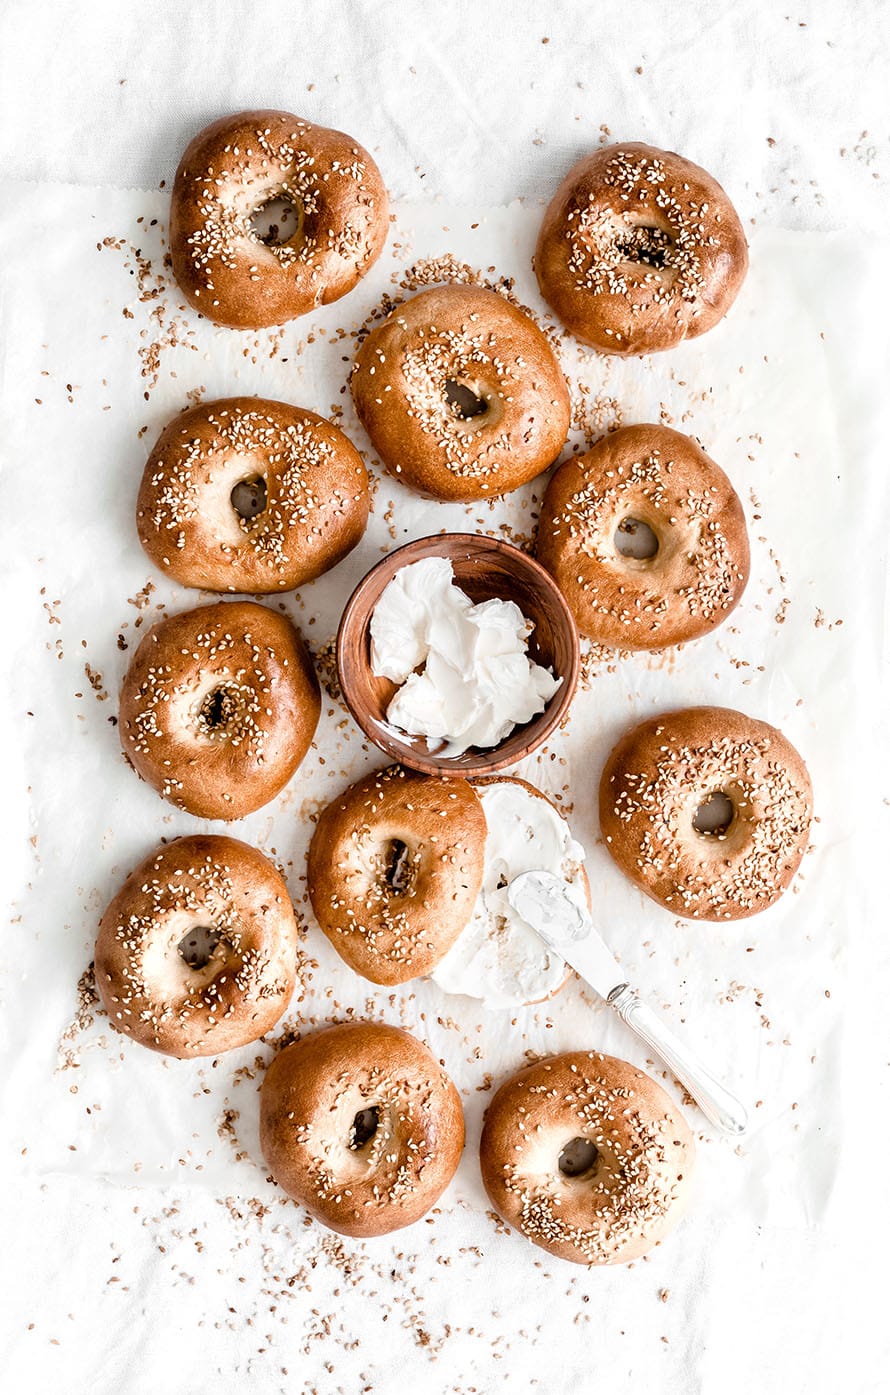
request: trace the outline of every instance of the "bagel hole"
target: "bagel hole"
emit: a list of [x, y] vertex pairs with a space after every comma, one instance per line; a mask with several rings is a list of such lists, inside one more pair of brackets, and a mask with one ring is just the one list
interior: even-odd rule
[[179, 954], [189, 968], [198, 970], [206, 967], [221, 939], [221, 931], [209, 926], [194, 926], [184, 935], [177, 947]]
[[621, 261], [645, 265], [663, 271], [670, 263], [669, 255], [673, 244], [673, 237], [668, 231], [658, 226], [642, 224], [625, 224], [616, 237], [615, 249]]
[[230, 495], [230, 500], [233, 508], [242, 520], [251, 521], [265, 510], [267, 502], [267, 489], [265, 481], [262, 477], [256, 476], [238, 482], [233, 488]]
[[386, 854], [385, 871], [384, 875], [388, 887], [394, 895], [401, 895], [407, 892], [411, 881], [412, 865], [410, 852], [406, 844], [394, 838], [390, 843]]
[[693, 827], [701, 836], [720, 838], [726, 834], [734, 819], [735, 809], [732, 801], [724, 791], [714, 791], [698, 807], [693, 818]]
[[354, 1117], [350, 1131], [349, 1147], [353, 1151], [358, 1151], [365, 1147], [375, 1135], [378, 1129], [380, 1120], [380, 1110], [378, 1106], [371, 1106], [358, 1111]]
[[592, 1175], [596, 1167], [599, 1156], [599, 1149], [591, 1140], [578, 1136], [569, 1141], [563, 1148], [559, 1156], [558, 1163], [559, 1169], [563, 1176], [575, 1180], [585, 1178]]
[[251, 230], [261, 242], [270, 247], [281, 246], [291, 241], [299, 230], [302, 219], [302, 209], [299, 203], [288, 195], [282, 194], [268, 200], [257, 208], [250, 217], [249, 222]]
[[484, 414], [488, 410], [489, 404], [487, 399], [479, 396], [470, 388], [464, 384], [455, 380], [447, 379], [445, 386], [445, 397], [454, 415], [463, 420], [468, 420]]
[[199, 710], [199, 720], [205, 729], [212, 732], [221, 730], [227, 726], [235, 714], [237, 705], [233, 694], [226, 686], [219, 686], [206, 694]]
[[649, 560], [657, 554], [659, 547], [659, 540], [652, 528], [645, 521], [632, 517], [626, 517], [619, 522], [614, 535], [614, 544], [619, 555], [637, 560]]

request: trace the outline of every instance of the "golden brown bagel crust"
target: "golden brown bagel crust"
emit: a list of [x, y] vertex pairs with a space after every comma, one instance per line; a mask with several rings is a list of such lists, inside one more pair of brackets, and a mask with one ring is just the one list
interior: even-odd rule
[[[812, 811], [812, 789], [806, 766], [798, 752], [777, 728], [733, 710], [714, 707], [697, 707], [661, 714], [632, 728], [615, 746], [607, 760], [600, 782], [599, 804], [602, 833], [611, 856], [630, 879], [648, 895], [678, 916], [709, 920], [732, 920], [753, 915], [775, 902], [789, 884], [807, 848]], [[735, 814], [725, 834], [700, 834], [692, 824], [698, 808], [717, 791], [731, 799]]]
[[[368, 474], [356, 449], [342, 432], [316, 413], [276, 401], [242, 397], [201, 404], [182, 413], [165, 428], [146, 463], [137, 505], [137, 525], [141, 544], [158, 568], [183, 585], [228, 592], [269, 593], [300, 587], [334, 566], [358, 543], [365, 529], [369, 510]], [[234, 504], [231, 493], [241, 484], [253, 485], [262, 480], [266, 506], [253, 517], [244, 517]]]
[[[243, 330], [280, 324], [336, 300], [351, 291], [381, 253], [388, 230], [388, 197], [379, 171], [370, 154], [347, 134], [315, 125], [284, 111], [252, 110], [221, 118], [202, 130], [189, 144], [177, 168], [171, 204], [170, 245], [175, 278], [190, 304], [214, 322]], [[251, 217], [266, 204], [280, 197], [290, 198], [299, 214], [296, 232], [282, 245], [267, 245], [251, 227]]]
[[[414, 1223], [438, 1200], [457, 1168], [465, 1140], [461, 1101], [451, 1080], [426, 1047], [406, 1032], [386, 1025], [352, 1022], [317, 1032], [284, 1049], [272, 1062], [261, 1086], [260, 1137], [263, 1154], [276, 1182], [323, 1224], [340, 1233], [358, 1238], [380, 1235]], [[356, 1115], [377, 1109], [377, 1130], [364, 1146], [356, 1147]]]
[[[570, 420], [569, 396], [561, 369], [548, 340], [532, 319], [497, 293], [477, 286], [452, 284], [425, 290], [401, 305], [365, 339], [357, 356], [351, 382], [357, 412], [387, 470], [421, 493], [443, 500], [471, 500], [504, 494], [528, 482], [552, 464], [565, 442]], [[445, 394], [448, 383], [457, 383], [489, 404], [483, 413], [465, 419]]]
[[[308, 887], [313, 909], [323, 932], [352, 969], [373, 982], [391, 986], [430, 972], [449, 949], [468, 922], [481, 884], [486, 826], [480, 802], [467, 781], [417, 775], [397, 765], [370, 774], [347, 789], [321, 812], [310, 846], [308, 858]], [[396, 843], [406, 848], [397, 876], [392, 876]]]
[[677, 154], [634, 142], [602, 147], [578, 162], [567, 174], [546, 211], [535, 251], [535, 270], [542, 295], [572, 335], [604, 353], [621, 355], [644, 354], [668, 349], [711, 328], [728, 312], [745, 278], [749, 255], [742, 225], [726, 193], [709, 173]]
[[[557, 1257], [587, 1265], [622, 1263], [638, 1258], [669, 1233], [684, 1211], [695, 1154], [693, 1136], [668, 1095], [655, 1081], [625, 1061], [593, 1052], [575, 1052], [549, 1057], [518, 1072], [499, 1089], [488, 1108], [480, 1145], [480, 1164], [485, 1188], [496, 1211], [531, 1241]], [[592, 1143], [598, 1151], [592, 1169], [577, 1177], [564, 1176], [559, 1167], [560, 1152], [576, 1137]]]
[[[542, 504], [535, 554], [558, 582], [581, 632], [597, 643], [634, 650], [660, 648], [698, 638], [720, 624], [736, 606], [746, 586], [751, 562], [743, 507], [726, 475], [691, 437], [659, 425], [632, 425], [605, 436], [590, 451], [561, 465], [550, 481]], [[615, 545], [616, 528], [628, 517], [648, 524], [659, 542], [657, 554], [646, 560], [623, 556]]]
[[[146, 1047], [178, 1057], [212, 1056], [251, 1042], [271, 1029], [288, 1005], [296, 983], [297, 927], [286, 884], [274, 866], [254, 848], [225, 836], [197, 835], [180, 838], [158, 849], [131, 874], [107, 908], [101, 920], [95, 952], [96, 985], [113, 1025]], [[205, 967], [190, 967], [178, 948], [197, 927], [218, 937]]]
[[171, 802], [199, 817], [233, 820], [266, 804], [287, 784], [309, 749], [320, 713], [320, 690], [312, 662], [296, 629], [286, 617], [254, 603], [238, 601], [201, 607], [162, 619], [146, 634], [130, 665], [121, 692], [119, 728], [123, 749], [140, 775]]

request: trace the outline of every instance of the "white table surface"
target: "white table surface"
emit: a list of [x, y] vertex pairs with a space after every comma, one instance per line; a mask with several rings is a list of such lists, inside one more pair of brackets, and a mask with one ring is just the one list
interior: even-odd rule
[[[861, 1130], [862, 1146], [847, 1147], [830, 1202], [809, 1217], [806, 1184], [796, 1209], [782, 1188], [784, 1158], [763, 1159], [762, 1223], [753, 1223], [740, 1167], [726, 1169], [728, 1203], [697, 1217], [693, 1258], [679, 1248], [607, 1277], [561, 1265], [492, 1228], [469, 1181], [453, 1205], [384, 1248], [341, 1243], [243, 1176], [196, 1090], [194, 1132], [176, 1176], [134, 1177], [117, 1115], [96, 1159], [79, 1168], [41, 1145], [59, 1126], [41, 1112], [55, 1096], [36, 1091], [24, 1159], [17, 1130], [6, 1129], [3, 1256], [2, 1359], [11, 1390], [82, 1392], [179, 1390], [341, 1392], [538, 1390], [550, 1395], [607, 1385], [616, 1395], [643, 1387], [678, 1393], [883, 1391], [889, 1352], [880, 1262], [887, 1239], [887, 1090], [887, 949], [873, 880], [850, 890], [843, 1059], [833, 1060], [846, 1130]], [[787, 231], [812, 250], [807, 234], [838, 235], [845, 251], [887, 235], [889, 11], [879, 0], [783, 7], [759, 3], [466, 3], [191, 3], [133, 7], [85, 0], [8, 0], [0, 12], [0, 180], [37, 184], [18, 196], [31, 221], [70, 185], [116, 190], [169, 188], [181, 147], [204, 122], [240, 106], [280, 106], [354, 133], [374, 154], [396, 199], [491, 207], [520, 198], [535, 209], [571, 163], [605, 134], [676, 148], [716, 172], [769, 256], [787, 256]], [[817, 681], [839, 686], [832, 705], [840, 732], [847, 704], [868, 735], [856, 761], [840, 736], [831, 787], [860, 801], [866, 873], [887, 854], [887, 740], [869, 705], [887, 703], [874, 689], [881, 626], [875, 620], [860, 669], [848, 647], [842, 673], [825, 666]], [[47, 1017], [76, 1011], [74, 982], [50, 967], [84, 955], [54, 935], [87, 936], [112, 867], [71, 812], [71, 856], [39, 871], [56, 893], [28, 951], [47, 957]], [[836, 365], [849, 412], [839, 447], [866, 462], [844, 507], [861, 511], [868, 546], [887, 547], [874, 510], [887, 510], [873, 354], [861, 365], [863, 433], [855, 431], [856, 342]], [[17, 928], [32, 888], [23, 886], [24, 829], [16, 818], [8, 832], [14, 915], [3, 944], [5, 1020], [16, 1024]], [[47, 781], [31, 747], [9, 746], [10, 787]], [[80, 284], [65, 305], [45, 299], [46, 332], [75, 323]], [[886, 290], [873, 257], [875, 340], [886, 349]], [[2, 1031], [9, 1080], [19, 1079], [15, 1025]], [[93, 741], [82, 778], [102, 781], [105, 752]], [[720, 1153], [707, 1151], [705, 1169], [712, 1198], [720, 1188]], [[35, 499], [54, 482], [34, 459]], [[18, 456], [27, 437], [12, 421], [6, 434]], [[16, 344], [3, 345], [6, 382], [15, 368]], [[0, 229], [27, 238], [9, 211]], [[789, 1159], [786, 1180], [801, 1177], [801, 1156]], [[65, 208], [83, 209], [77, 191], [65, 191]], [[817, 873], [810, 908], [819, 923]], [[56, 1029], [43, 1045], [54, 1058]], [[683, 1000], [689, 1024], [697, 1003]]]

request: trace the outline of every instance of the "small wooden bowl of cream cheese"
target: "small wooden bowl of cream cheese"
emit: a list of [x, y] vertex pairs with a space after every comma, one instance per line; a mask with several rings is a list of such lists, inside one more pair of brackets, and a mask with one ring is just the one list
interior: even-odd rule
[[453, 533], [421, 538], [390, 553], [362, 579], [343, 611], [337, 638], [337, 665], [343, 697], [364, 734], [393, 759], [420, 772], [466, 778], [488, 775], [514, 764], [542, 745], [565, 717], [576, 688], [580, 666], [578, 634], [573, 617], [555, 581], [531, 556], [503, 541], [480, 535]]

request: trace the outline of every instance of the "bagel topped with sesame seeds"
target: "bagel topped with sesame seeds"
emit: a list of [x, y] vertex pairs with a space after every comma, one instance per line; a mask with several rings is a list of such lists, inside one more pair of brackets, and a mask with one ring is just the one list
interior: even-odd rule
[[677, 916], [717, 921], [748, 917], [772, 905], [789, 885], [806, 851], [812, 815], [812, 788], [804, 760], [778, 729], [734, 710], [709, 706], [668, 712], [647, 720], [628, 731], [610, 753], [601, 778], [599, 796], [600, 822], [606, 847], [620, 868], [646, 894]]
[[311, 411], [260, 398], [235, 398], [200, 404], [182, 413], [165, 428], [146, 462], [137, 505], [137, 525], [143, 549], [160, 569], [181, 584], [210, 590], [259, 594], [293, 589], [309, 582], [338, 563], [359, 541], [367, 524], [369, 501], [367, 472], [355, 447], [339, 429]]
[[709, 173], [679, 155], [636, 142], [602, 147], [581, 160], [569, 170], [546, 211], [535, 251], [535, 271], [542, 295], [571, 334], [604, 354], [637, 355], [669, 349], [712, 328], [728, 312], [745, 278], [749, 258], [742, 224], [725, 191]]
[[665, 1090], [647, 1075], [623, 1060], [588, 1051], [548, 1057], [518, 1072], [501, 1086], [487, 1109], [480, 1145], [480, 1164], [484, 1185], [495, 1210], [530, 1241], [559, 1258], [586, 1265], [624, 1263], [640, 1257], [671, 1232], [685, 1210], [694, 1159], [694, 1136]]
[[[347, 134], [312, 124], [287, 112], [252, 109], [219, 119], [200, 132], [189, 144], [176, 172], [171, 205], [170, 246], [174, 275], [189, 303], [213, 322], [240, 329], [257, 329], [285, 322], [348, 294], [379, 256], [388, 232], [388, 196], [379, 171], [371, 156]], [[282, 202], [288, 216], [278, 236], [262, 236], [256, 225], [266, 207]]]
[[163, 618], [146, 634], [132, 660], [121, 691], [119, 730], [124, 751], [139, 774], [172, 803], [202, 818], [232, 820], [251, 812], [273, 799], [290, 779], [310, 748], [320, 713], [320, 690], [311, 659], [289, 618], [252, 602], [217, 603]]
[[320, 814], [308, 854], [308, 888], [315, 916], [325, 934], [351, 969], [374, 982], [393, 985], [427, 974], [446, 992], [472, 997], [495, 1009], [510, 1009], [542, 1001], [558, 993], [571, 977], [571, 969], [514, 910], [506, 893], [509, 882], [524, 871], [543, 867], [564, 879], [569, 900], [589, 909], [590, 889], [583, 863], [585, 850], [574, 840], [562, 811], [541, 791], [523, 780], [501, 775], [467, 781], [421, 775], [394, 765], [361, 780], [332, 801]]
[[177, 1057], [212, 1056], [254, 1041], [272, 1028], [288, 1005], [295, 986], [297, 958], [297, 928], [292, 904], [283, 877], [260, 852], [239, 841], [223, 836], [197, 835], [177, 839], [159, 848], [132, 873], [111, 902], [101, 920], [95, 952], [96, 987], [115, 1027], [143, 1045]]
[[309, 847], [308, 887], [313, 910], [324, 933], [351, 968], [374, 983], [394, 985], [429, 972], [443, 957], [468, 923], [482, 882], [486, 821], [479, 798], [467, 781], [417, 775], [396, 765], [366, 776], [332, 801], [321, 813]]
[[743, 507], [727, 476], [692, 438], [662, 425], [627, 426], [603, 437], [588, 453], [563, 463], [550, 480], [542, 503], [535, 555], [557, 580], [581, 632], [596, 643], [632, 650], [656, 649], [696, 639], [718, 626], [739, 602], [749, 576], [749, 545]]
[[357, 412], [386, 468], [395, 476], [421, 493], [446, 501], [469, 501], [504, 494], [526, 483], [551, 466], [565, 443], [570, 421], [570, 403], [565, 380], [549, 340], [530, 317], [497, 292], [474, 285], [453, 284], [427, 289], [399, 306], [362, 342], [350, 381]]
[[260, 1139], [263, 1155], [276, 1182], [324, 1225], [351, 1237], [372, 1237], [399, 1229], [419, 1220], [442, 1195], [457, 1167], [464, 1145], [464, 1120], [459, 1095], [444, 1069], [425, 1046], [400, 1028], [366, 1022], [349, 1022], [318, 1031], [285, 1048], [271, 1063], [260, 1090]]

